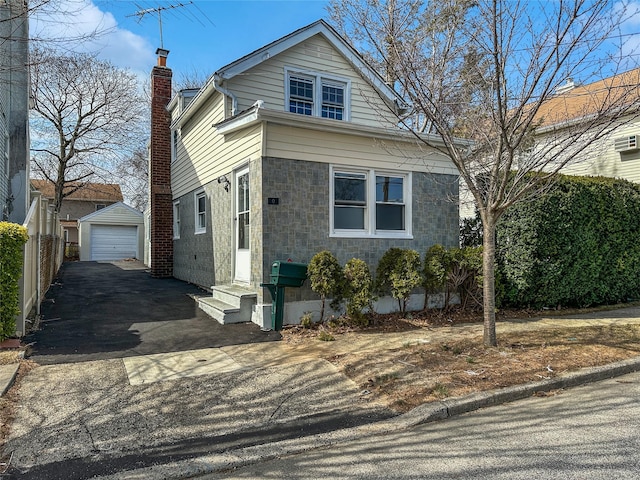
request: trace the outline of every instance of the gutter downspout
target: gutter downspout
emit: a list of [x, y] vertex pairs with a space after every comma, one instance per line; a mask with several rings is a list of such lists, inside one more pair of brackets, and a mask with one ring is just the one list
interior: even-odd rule
[[215, 79], [213, 84], [215, 89], [222, 94], [227, 96], [231, 98], [232, 102], [232, 106], [231, 117], [235, 116], [237, 112], [238, 105], [238, 101], [236, 96], [229, 90], [223, 87], [222, 84], [223, 80], [218, 74], [214, 74], [213, 78]]

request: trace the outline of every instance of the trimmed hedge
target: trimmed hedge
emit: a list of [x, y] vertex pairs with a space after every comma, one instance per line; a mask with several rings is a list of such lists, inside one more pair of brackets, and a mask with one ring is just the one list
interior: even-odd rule
[[19, 305], [19, 280], [22, 274], [23, 254], [22, 248], [28, 239], [27, 229], [17, 224], [6, 222], [0, 222], [0, 341], [15, 335], [16, 331], [15, 318], [20, 312]]
[[497, 226], [497, 275], [500, 279], [500, 303], [507, 306], [526, 307], [586, 306], [619, 302], [640, 297], [640, 185], [612, 178], [559, 176], [550, 191], [533, 200], [515, 205], [504, 214]]

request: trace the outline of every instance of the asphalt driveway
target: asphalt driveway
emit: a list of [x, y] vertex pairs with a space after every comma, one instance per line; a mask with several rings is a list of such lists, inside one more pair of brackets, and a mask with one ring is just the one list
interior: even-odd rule
[[144, 265], [136, 261], [114, 262], [67, 262], [63, 264], [42, 305], [39, 329], [25, 338], [24, 343], [31, 344], [30, 356], [40, 364], [70, 363], [126, 357], [279, 340], [281, 336], [276, 332], [263, 332], [256, 324], [221, 325], [197, 308], [193, 295], [207, 295], [207, 292], [193, 285], [174, 279], [153, 279]]

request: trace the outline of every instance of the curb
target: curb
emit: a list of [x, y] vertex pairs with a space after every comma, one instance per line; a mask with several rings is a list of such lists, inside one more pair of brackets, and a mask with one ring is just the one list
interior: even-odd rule
[[10, 389], [14, 382], [20, 365], [19, 363], [13, 363], [15, 364], [0, 365], [0, 397], [4, 396], [6, 392]]
[[329, 447], [367, 436], [397, 432], [419, 425], [449, 418], [490, 406], [494, 406], [530, 397], [537, 393], [574, 387], [640, 371], [640, 357], [603, 366], [593, 367], [532, 383], [483, 392], [422, 405], [404, 414], [376, 423], [314, 435], [302, 438], [285, 440], [268, 444], [248, 447], [172, 463], [163, 464], [132, 471], [124, 471], [113, 475], [98, 477], [104, 480], [140, 480], [152, 478], [170, 480], [196, 477], [223, 472], [288, 455], [299, 454], [313, 449]]

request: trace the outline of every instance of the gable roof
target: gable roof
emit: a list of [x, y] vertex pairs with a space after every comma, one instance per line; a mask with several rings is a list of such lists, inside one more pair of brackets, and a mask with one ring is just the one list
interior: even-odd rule
[[[119, 184], [86, 183], [82, 184], [78, 183], [69, 183], [64, 189], [68, 191], [79, 186], [81, 187], [63, 199], [65, 200], [98, 201], [118, 202], [124, 200]], [[48, 180], [36, 179], [31, 179], [31, 185], [37, 190], [42, 193], [43, 198], [53, 199], [55, 192], [54, 184]]]
[[106, 215], [117, 209], [123, 209], [126, 216], [134, 218], [139, 218], [142, 222], [144, 217], [143, 213], [121, 202], [117, 202], [106, 207], [86, 215], [77, 220], [78, 223], [85, 222], [89, 220], [94, 219], [101, 216]]
[[[210, 77], [194, 98], [173, 123], [181, 123], [187, 120], [203, 101], [219, 88], [219, 82], [231, 79], [241, 74], [267, 60], [297, 45], [318, 34], [322, 35], [362, 76], [381, 96], [388, 104], [398, 109], [406, 109], [407, 105], [399, 94], [392, 88], [386, 84], [384, 80], [345, 39], [338, 34], [335, 29], [323, 20], [318, 20], [262, 47], [219, 69]], [[170, 110], [175, 104], [173, 98], [168, 107]]]
[[634, 111], [633, 107], [638, 106], [640, 101], [640, 68], [632, 70], [585, 85], [577, 86], [558, 94], [543, 103], [534, 117], [535, 124], [542, 128], [579, 120], [609, 109], [613, 108], [619, 111], [627, 109]]

